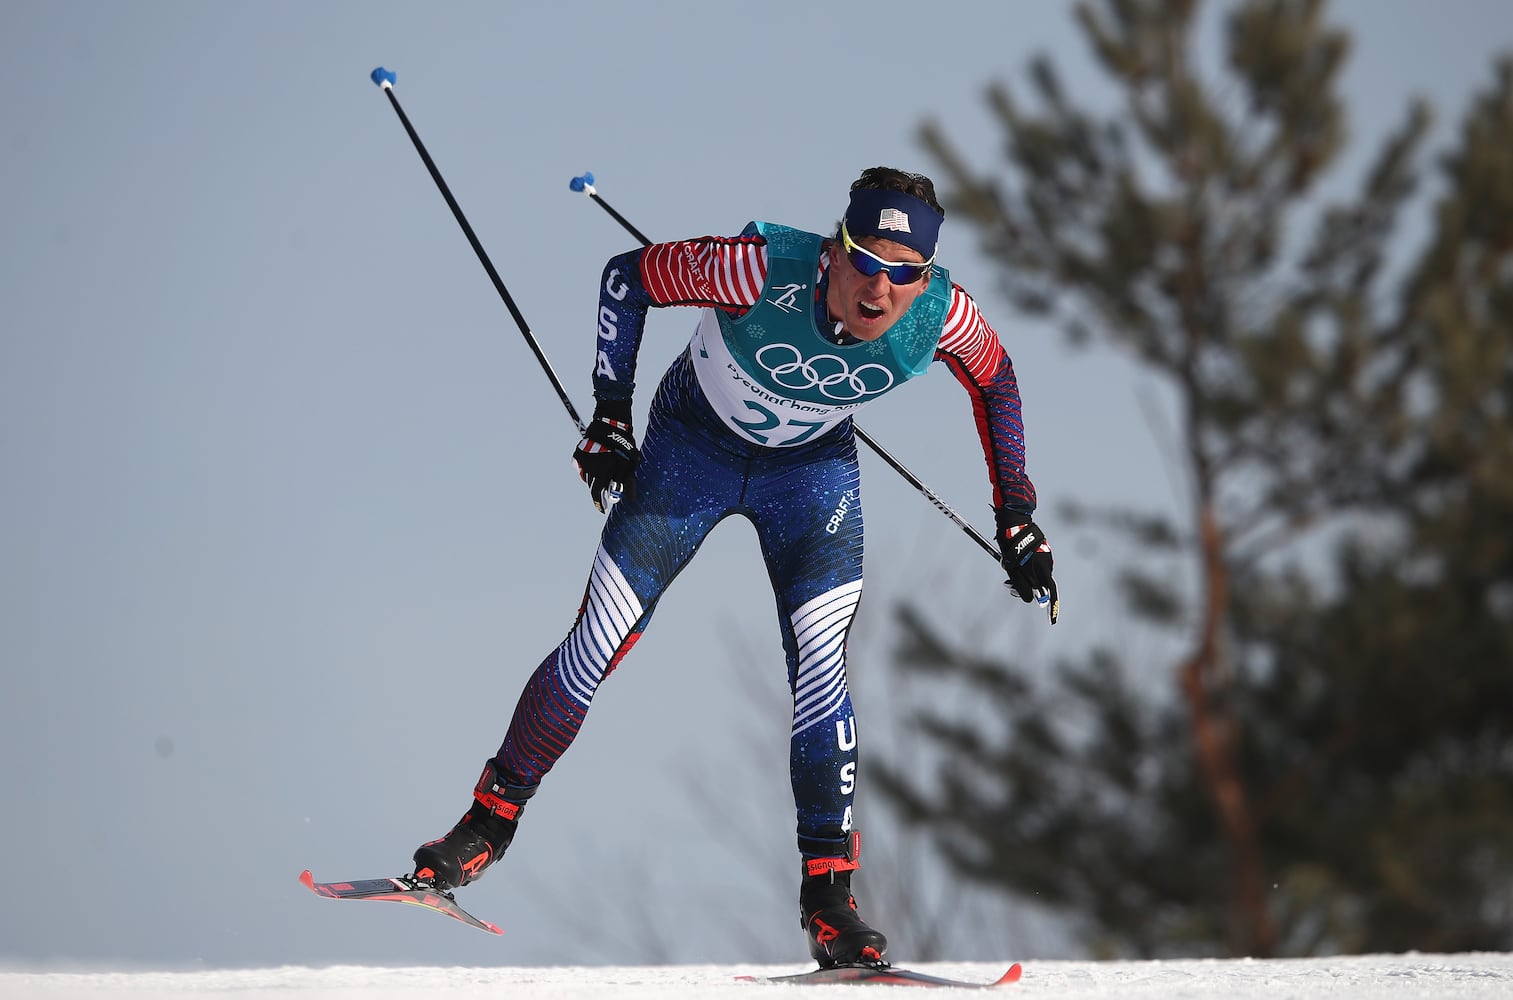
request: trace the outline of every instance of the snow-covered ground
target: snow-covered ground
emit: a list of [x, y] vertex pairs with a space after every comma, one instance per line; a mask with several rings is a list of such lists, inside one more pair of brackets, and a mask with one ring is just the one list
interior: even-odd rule
[[[129, 999], [288, 996], [315, 998], [444, 998], [448, 1000], [560, 1000], [611, 997], [621, 1000], [688, 1000], [707, 997], [831, 998], [857, 994], [861, 986], [761, 986], [736, 980], [739, 975], [793, 973], [797, 967], [676, 966], [549, 968], [443, 968], [307, 967], [181, 972], [0, 972], [0, 998], [120, 997]], [[1187, 960], [1126, 962], [1036, 961], [1026, 963], [1022, 981], [994, 992], [1027, 1000], [1131, 1000], [1138, 997], [1171, 1000], [1283, 1000], [1453, 998], [1513, 998], [1513, 954], [1407, 955], [1270, 960]], [[976, 963], [929, 963], [914, 967], [937, 975], [980, 981], [994, 980], [1007, 967]], [[878, 996], [897, 996], [897, 988], [884, 988]]]

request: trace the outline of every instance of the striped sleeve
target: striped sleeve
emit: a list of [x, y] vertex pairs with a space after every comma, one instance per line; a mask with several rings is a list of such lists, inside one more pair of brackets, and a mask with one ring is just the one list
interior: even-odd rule
[[640, 262], [641, 277], [654, 306], [683, 305], [705, 306], [730, 311], [742, 311], [755, 303], [766, 280], [767, 260], [765, 241], [761, 236], [742, 236], [733, 238], [710, 237], [649, 246], [643, 253]]
[[987, 322], [974, 300], [961, 286], [953, 283], [945, 326], [934, 357], [945, 362], [970, 395], [974, 416], [988, 466], [994, 510], [1006, 506], [1029, 515], [1036, 509], [1035, 488], [1026, 473], [1026, 453], [1020, 395], [1012, 363], [996, 332]]
[[652, 245], [614, 257], [607, 263], [600, 286], [597, 349], [593, 380], [595, 399], [625, 401], [632, 399], [637, 360], [648, 309], [675, 305], [702, 306], [739, 314], [757, 302], [766, 279], [768, 262], [765, 239], [753, 232], [734, 237], [706, 237]]

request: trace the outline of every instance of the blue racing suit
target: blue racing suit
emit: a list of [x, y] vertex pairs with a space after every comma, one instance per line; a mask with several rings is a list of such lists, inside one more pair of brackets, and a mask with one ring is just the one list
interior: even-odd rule
[[[707, 307], [691, 343], [666, 372], [652, 400], [634, 497], [610, 507], [577, 620], [565, 640], [545, 658], [524, 687], [495, 762], [509, 784], [533, 791], [578, 733], [598, 687], [638, 639], [663, 593], [720, 520], [738, 514], [753, 523], [774, 593], [793, 704], [790, 765], [800, 851], [807, 857], [828, 857], [844, 851], [856, 786], [857, 730], [846, 678], [846, 640], [862, 594], [863, 517], [852, 415], [859, 406], [924, 371], [936, 353], [953, 289], [943, 268], [934, 268], [930, 287], [880, 340], [866, 343], [827, 336], [822, 237], [765, 223], [752, 223], [738, 239], [765, 248], [766, 274], [756, 301], [743, 309]], [[595, 392], [600, 399], [630, 399], [641, 330], [648, 306], [684, 303], [657, 300], [647, 290], [637, 252], [612, 259], [602, 287]]]

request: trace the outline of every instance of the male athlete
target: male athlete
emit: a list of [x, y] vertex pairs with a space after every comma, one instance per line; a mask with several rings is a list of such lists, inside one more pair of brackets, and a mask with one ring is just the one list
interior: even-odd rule
[[[445, 836], [415, 851], [416, 875], [445, 888], [467, 885], [507, 849], [526, 803], [578, 733], [598, 686], [639, 638], [661, 596], [719, 520], [738, 514], [753, 522], [774, 591], [793, 701], [790, 770], [802, 867], [799, 910], [812, 955], [822, 967], [882, 960], [887, 939], [859, 917], [850, 887], [860, 848], [852, 817], [856, 778], [857, 730], [846, 680], [846, 640], [862, 591], [863, 520], [852, 416], [863, 406], [942, 360], [968, 391], [987, 462], [1007, 583], [1020, 599], [1058, 605], [1050, 546], [1032, 519], [1037, 494], [1026, 473], [1020, 398], [1011, 361], [972, 299], [934, 260], [943, 213], [928, 177], [878, 166], [854, 182], [843, 220], [831, 238], [757, 221], [735, 237], [707, 237], [654, 245], [611, 258], [600, 285], [593, 419], [573, 456], [597, 508], [608, 515], [576, 623], [527, 681], [498, 753], [487, 761], [467, 813]], [[631, 425], [638, 350], [649, 307], [701, 306], [701, 320], [687, 348], [665, 374], [652, 401], [644, 447], [638, 449]]]

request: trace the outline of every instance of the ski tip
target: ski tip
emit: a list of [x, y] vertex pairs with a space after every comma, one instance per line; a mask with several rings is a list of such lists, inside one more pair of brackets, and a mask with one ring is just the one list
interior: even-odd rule
[[570, 182], [570, 189], [575, 192], [583, 193], [591, 189], [594, 182], [594, 175], [590, 172], [585, 171], [584, 174], [573, 177]]
[[299, 877], [299, 881], [308, 888], [314, 891], [315, 887], [314, 877], [310, 869], [304, 869]]
[[1016, 962], [1005, 972], [1003, 976], [993, 983], [994, 986], [1010, 984], [1018, 982], [1022, 975], [1023, 970], [1021, 964]]
[[384, 89], [391, 88], [395, 83], [397, 78], [394, 72], [380, 66], [371, 71], [370, 78], [374, 84]]

